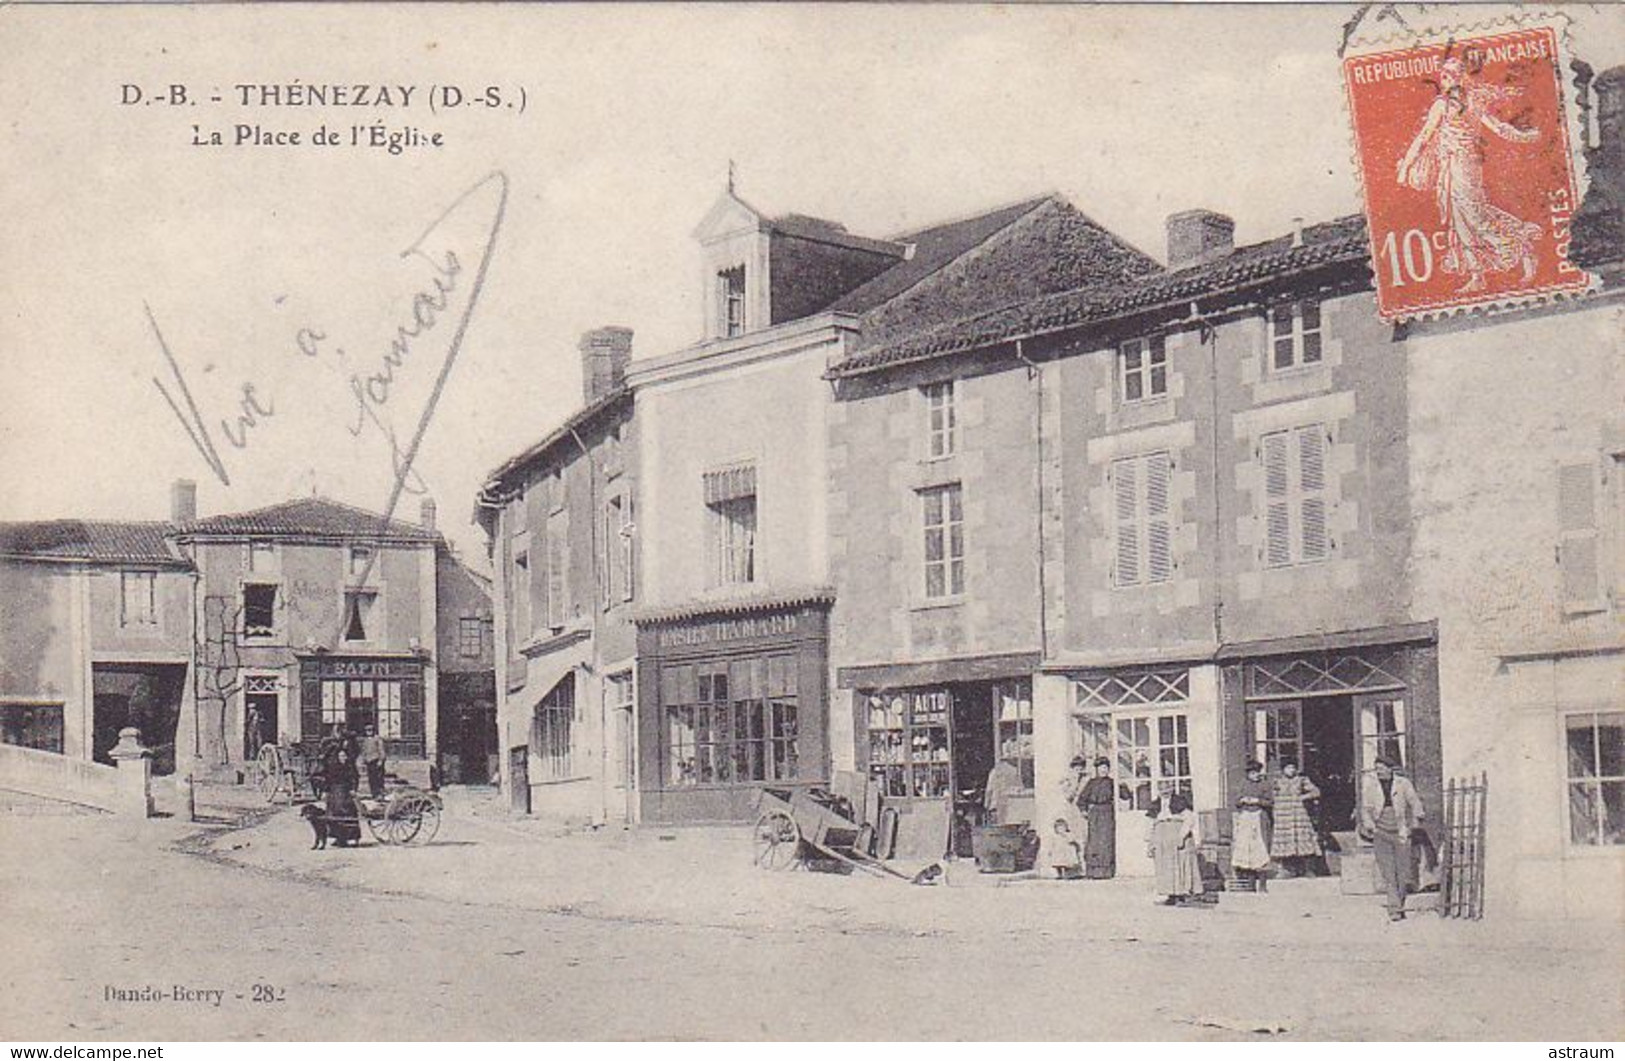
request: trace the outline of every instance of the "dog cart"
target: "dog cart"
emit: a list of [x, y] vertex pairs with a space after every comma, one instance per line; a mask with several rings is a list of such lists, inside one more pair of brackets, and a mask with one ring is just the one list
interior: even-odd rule
[[358, 797], [357, 804], [370, 833], [380, 844], [425, 845], [433, 840], [440, 826], [443, 804], [439, 795], [411, 786], [406, 786], [392, 791], [380, 799]]
[[762, 868], [774, 871], [831, 862], [878, 876], [891, 877], [907, 881], [914, 879], [884, 863], [866, 851], [872, 829], [853, 820], [848, 801], [820, 789], [784, 789], [767, 787], [760, 791], [757, 807], [758, 816], [753, 833], [754, 864]]
[[296, 745], [267, 744], [261, 746], [251, 769], [252, 781], [268, 802], [274, 803], [284, 797], [290, 804], [301, 799], [318, 798], [320, 794], [317, 783], [320, 765], [314, 749]]

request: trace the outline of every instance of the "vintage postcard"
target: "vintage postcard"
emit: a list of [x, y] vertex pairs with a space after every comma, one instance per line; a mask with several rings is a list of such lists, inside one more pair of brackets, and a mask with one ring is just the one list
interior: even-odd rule
[[1610, 1057], [1625, 1015], [1625, 8], [1603, 5], [7, 3], [0, 20], [0, 1038], [12, 1057], [162, 1059], [312, 1040], [382, 1058], [400, 1041], [1041, 1041], [1409, 1044], [1416, 1055], [1522, 1040], [1541, 1057]]

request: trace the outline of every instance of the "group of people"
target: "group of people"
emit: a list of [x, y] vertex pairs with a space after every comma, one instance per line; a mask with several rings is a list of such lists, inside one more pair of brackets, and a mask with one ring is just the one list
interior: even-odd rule
[[364, 770], [370, 796], [375, 799], [382, 797], [387, 756], [383, 739], [379, 737], [374, 726], [368, 725], [359, 739], [344, 725], [335, 723], [318, 748], [319, 772], [314, 779], [325, 803], [329, 819], [353, 819], [359, 816], [355, 793], [360, 780], [360, 770]]
[[[1321, 798], [1320, 788], [1291, 761], [1281, 762], [1278, 777], [1268, 778], [1263, 763], [1248, 761], [1245, 780], [1235, 802], [1236, 812], [1231, 862], [1237, 878], [1263, 893], [1274, 864], [1291, 876], [1302, 875], [1325, 853], [1310, 805]], [[1056, 819], [1045, 841], [1045, 862], [1059, 879], [1105, 879], [1115, 876], [1116, 794], [1109, 759], [1077, 756], [1063, 785], [1067, 805], [1075, 812]], [[1424, 818], [1421, 800], [1412, 782], [1396, 770], [1399, 764], [1386, 754], [1376, 759], [1373, 772], [1362, 784], [1358, 804], [1358, 833], [1373, 846], [1390, 921], [1403, 920], [1405, 895], [1413, 888], [1412, 838]], [[1200, 821], [1188, 792], [1174, 791], [1152, 803], [1146, 853], [1154, 862], [1157, 894], [1165, 905], [1196, 905], [1205, 893], [1198, 856], [1202, 840]]]

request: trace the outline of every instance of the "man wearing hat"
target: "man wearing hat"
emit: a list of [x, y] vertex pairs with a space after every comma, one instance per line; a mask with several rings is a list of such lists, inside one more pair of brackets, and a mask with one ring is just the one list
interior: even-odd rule
[[1395, 773], [1397, 765], [1393, 757], [1385, 754], [1376, 759], [1374, 772], [1363, 781], [1359, 810], [1359, 834], [1373, 843], [1376, 861], [1384, 884], [1389, 920], [1396, 922], [1404, 919], [1405, 896], [1410, 889], [1412, 865], [1411, 836], [1424, 817], [1423, 806], [1414, 785], [1405, 777]]

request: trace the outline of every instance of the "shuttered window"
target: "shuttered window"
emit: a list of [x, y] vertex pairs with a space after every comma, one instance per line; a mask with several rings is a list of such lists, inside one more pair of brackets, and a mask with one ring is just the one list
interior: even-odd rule
[[1329, 443], [1324, 424], [1314, 424], [1271, 433], [1262, 437], [1259, 452], [1264, 478], [1264, 560], [1267, 566], [1278, 567], [1324, 560], [1331, 552], [1329, 532], [1330, 498], [1328, 488], [1327, 459]]
[[1600, 562], [1600, 538], [1596, 512], [1596, 469], [1592, 463], [1576, 463], [1559, 466], [1557, 487], [1559, 532], [1558, 555], [1564, 611], [1571, 614], [1601, 610], [1604, 606]]
[[1169, 453], [1159, 452], [1115, 460], [1109, 471], [1114, 517], [1114, 586], [1125, 587], [1165, 582], [1171, 578], [1173, 568], [1170, 494], [1172, 465]]
[[555, 629], [564, 625], [567, 614], [568, 579], [567, 566], [569, 556], [567, 514], [562, 508], [548, 517], [546, 528], [546, 563], [547, 624]]

